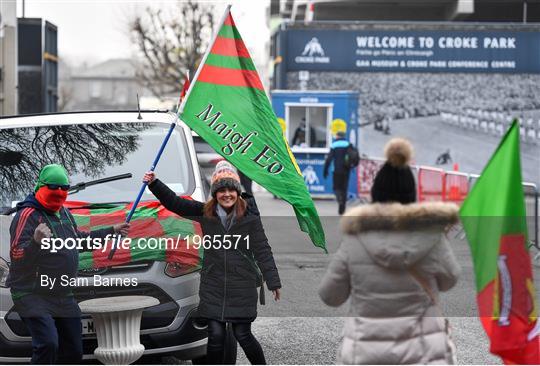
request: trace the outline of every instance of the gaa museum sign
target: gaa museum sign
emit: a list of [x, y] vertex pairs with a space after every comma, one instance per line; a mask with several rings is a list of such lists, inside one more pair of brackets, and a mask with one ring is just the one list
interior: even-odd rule
[[540, 73], [540, 32], [522, 31], [364, 31], [338, 30], [287, 30], [286, 62], [288, 71], [308, 70], [319, 71], [348, 71], [371, 72], [385, 71], [408, 72], [471, 72], [494, 73]]

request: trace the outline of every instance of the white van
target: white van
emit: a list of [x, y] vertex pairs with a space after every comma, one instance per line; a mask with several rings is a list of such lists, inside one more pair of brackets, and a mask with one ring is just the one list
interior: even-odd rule
[[[9, 213], [0, 216], [0, 363], [28, 363], [32, 354], [31, 339], [25, 326], [16, 312], [6, 282], [9, 266], [11, 208], [33, 190], [33, 186], [41, 166], [53, 163], [63, 164], [69, 172], [72, 185], [80, 182], [93, 183], [103, 178], [114, 178], [98, 184], [88, 184], [79, 191], [71, 194], [67, 199], [97, 204], [128, 204], [136, 199], [144, 172], [148, 170], [171, 124], [178, 123], [156, 169], [159, 177], [180, 195], [189, 196], [197, 200], [204, 200], [203, 188], [190, 129], [172, 113], [163, 111], [136, 112], [104, 112], [68, 113], [0, 118], [0, 213]], [[141, 261], [88, 271], [78, 276], [89, 276], [98, 273], [103, 277], [127, 278], [136, 276], [138, 285], [134, 287], [100, 287], [91, 285], [76, 288], [74, 292], [78, 301], [99, 297], [130, 295], [148, 295], [157, 298], [160, 304], [144, 310], [141, 326], [141, 342], [145, 347], [144, 355], [173, 355], [181, 359], [200, 360], [206, 354], [207, 330], [194, 327], [190, 316], [198, 305], [199, 270], [184, 270], [175, 264], [158, 261]], [[94, 329], [88, 316], [83, 321], [84, 359], [94, 359], [93, 352], [97, 345]], [[148, 189], [143, 195], [142, 201], [156, 200]]]

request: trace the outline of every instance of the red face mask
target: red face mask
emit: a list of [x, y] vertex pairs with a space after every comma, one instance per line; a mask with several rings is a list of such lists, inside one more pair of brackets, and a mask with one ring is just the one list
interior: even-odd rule
[[48, 210], [55, 212], [59, 211], [65, 202], [67, 198], [68, 192], [61, 189], [52, 190], [46, 186], [42, 186], [36, 193], [35, 196], [39, 203]]

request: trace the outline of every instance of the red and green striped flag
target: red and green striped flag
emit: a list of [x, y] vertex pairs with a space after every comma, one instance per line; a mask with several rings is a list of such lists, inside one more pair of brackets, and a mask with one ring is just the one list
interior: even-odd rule
[[[193, 245], [187, 245], [194, 235], [202, 235], [200, 224], [178, 216], [167, 210], [157, 201], [148, 201], [140, 204], [133, 215], [129, 232], [127, 238], [131, 239], [130, 249], [119, 247], [113, 258], [109, 260], [108, 256], [111, 249], [111, 242], [107, 243], [105, 252], [100, 249], [81, 253], [79, 257], [79, 270], [122, 265], [140, 261], [161, 261], [178, 264], [183, 273], [191, 272], [200, 268], [202, 259], [202, 250], [195, 249]], [[65, 206], [71, 210], [80, 231], [90, 231], [110, 226], [124, 222], [133, 204], [124, 205], [114, 204], [90, 204], [83, 202], [69, 201]]]
[[300, 171], [292, 154], [263, 87], [253, 62], [230, 13], [230, 6], [226, 12], [220, 28], [201, 63], [179, 112], [179, 118], [195, 131], [221, 155], [239, 169], [244, 174], [293, 206], [301, 230], [308, 233], [313, 243], [325, 250], [325, 235], [317, 212]]
[[540, 341], [531, 262], [527, 245], [527, 234], [526, 211], [521, 172], [519, 138], [519, 124], [515, 119], [510, 128], [461, 207], [460, 214], [471, 250], [476, 280], [478, 306], [481, 322], [490, 340], [490, 351], [502, 358], [506, 364], [540, 364]]

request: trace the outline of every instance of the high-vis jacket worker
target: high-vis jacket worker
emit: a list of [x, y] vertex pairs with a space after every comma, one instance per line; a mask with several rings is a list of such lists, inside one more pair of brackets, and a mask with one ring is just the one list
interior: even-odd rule
[[333, 163], [334, 168], [333, 173], [333, 188], [338, 204], [338, 214], [343, 214], [346, 208], [347, 194], [348, 185], [349, 181], [350, 169], [346, 162], [347, 151], [350, 145], [349, 141], [347, 141], [343, 132], [338, 132], [335, 139], [331, 145], [331, 149], [325, 161], [323, 175], [325, 179], [327, 178], [330, 165]]

